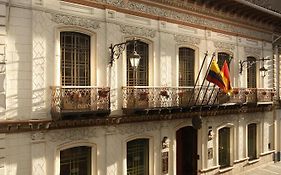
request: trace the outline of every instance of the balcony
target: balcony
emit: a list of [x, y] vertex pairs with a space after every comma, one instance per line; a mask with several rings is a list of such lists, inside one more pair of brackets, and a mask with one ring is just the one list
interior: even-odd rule
[[63, 119], [91, 118], [92, 117], [109, 115], [110, 111], [109, 105], [110, 103], [110, 88], [93, 87], [89, 87], [63, 86], [56, 86], [51, 88], [52, 93], [51, 110], [51, 115], [54, 120]]
[[240, 88], [234, 88], [232, 95], [229, 96], [221, 92], [216, 88], [208, 88], [207, 92], [205, 88], [197, 88], [193, 89], [193, 87], [188, 88], [186, 87], [137, 87], [122, 87], [123, 97], [123, 111], [128, 114], [134, 113], [138, 112], [147, 114], [152, 113], [168, 113], [180, 111], [193, 109], [205, 107], [209, 108], [215, 106], [248, 105], [257, 106], [262, 104], [267, 105], [273, 104], [274, 93], [273, 89]]

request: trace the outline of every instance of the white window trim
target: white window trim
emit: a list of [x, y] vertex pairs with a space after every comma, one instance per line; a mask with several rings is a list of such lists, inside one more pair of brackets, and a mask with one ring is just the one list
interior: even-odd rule
[[256, 159], [259, 159], [260, 158], [261, 148], [262, 143], [261, 142], [262, 131], [261, 129], [262, 125], [261, 125], [260, 121], [250, 121], [252, 122], [247, 122], [245, 128], [246, 132], [245, 130], [245, 155], [248, 160], [248, 125], [250, 124], [254, 124], [252, 123], [256, 124], [256, 133], [257, 131], [256, 140]]
[[[143, 42], [147, 44], [148, 44], [148, 52], [149, 50], [148, 57], [148, 80], [148, 86], [154, 86], [154, 66], [153, 51], [153, 43], [152, 41], [145, 38], [134, 36], [132, 37], [131, 35], [130, 37], [126, 36], [127, 37], [123, 37], [123, 42], [125, 42], [127, 40], [138, 39]], [[120, 67], [122, 71], [121, 71], [124, 78], [123, 79], [122, 84], [123, 86], [127, 86], [127, 62], [126, 51], [126, 47], [125, 50], [123, 52], [122, 57], [119, 58], [122, 59], [122, 66], [117, 66]], [[115, 61], [118, 62], [118, 60]]]
[[60, 33], [63, 32], [76, 32], [88, 35], [89, 36], [91, 41], [90, 44], [90, 68], [91, 74], [90, 72], [91, 82], [91, 86], [96, 86], [97, 84], [97, 82], [96, 59], [97, 52], [96, 47], [96, 33], [93, 32], [79, 27], [63, 26], [61, 26], [56, 28], [55, 37], [55, 60], [53, 60], [54, 68], [53, 73], [54, 71], [52, 78], [53, 76], [53, 85], [56, 86], [61, 86], [60, 77], [61, 79], [61, 62], [60, 43]]
[[154, 175], [154, 149], [153, 138], [152, 136], [144, 135], [138, 135], [140, 136], [131, 137], [123, 141], [123, 172], [122, 174], [125, 175], [127, 175], [127, 142], [137, 139], [149, 139], [149, 175]]
[[[215, 165], [215, 166], [219, 166], [219, 146], [219, 130], [225, 127], [231, 128], [230, 129], [230, 167], [233, 166], [235, 158], [236, 152], [236, 140], [233, 138], [236, 138], [236, 132], [235, 125], [231, 123], [227, 123], [227, 124], [222, 125], [216, 128], [215, 140], [214, 145], [214, 151], [215, 151], [214, 155], [217, 155], [214, 157]], [[228, 166], [227, 168], [229, 168]]]
[[[205, 55], [201, 55], [204, 57], [200, 58], [199, 57], [199, 47], [195, 46], [196, 45], [183, 44], [179, 44], [177, 45], [176, 46], [176, 64], [171, 64], [177, 66], [175, 67], [177, 68], [172, 70], [176, 70], [176, 78], [172, 80], [172, 81], [172, 84], [176, 86], [177, 88], [179, 85], [179, 48], [183, 48], [182, 47], [193, 49], [195, 54], [194, 67], [194, 84], [199, 73], [199, 71], [201, 64], [201, 60], [202, 62]], [[199, 81], [201, 80], [203, 79], [199, 79]], [[173, 82], [173, 81], [177, 81], [175, 82]], [[206, 58], [206, 60], [205, 63], [207, 60]]]
[[55, 163], [54, 173], [55, 175], [59, 175], [60, 173], [60, 151], [70, 148], [82, 146], [86, 146], [91, 147], [91, 175], [97, 175], [98, 170], [97, 167], [97, 148], [96, 144], [90, 142], [78, 141], [77, 142], [73, 142], [64, 144], [58, 146], [55, 155], [55, 159], [54, 163]]

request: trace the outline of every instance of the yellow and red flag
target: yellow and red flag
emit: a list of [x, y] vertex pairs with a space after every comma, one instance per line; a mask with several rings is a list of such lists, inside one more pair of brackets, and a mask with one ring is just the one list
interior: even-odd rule
[[221, 69], [222, 81], [223, 79], [224, 85], [223, 92], [227, 94], [231, 94], [232, 93], [232, 89], [231, 84], [229, 70], [228, 65], [226, 61], [224, 61], [224, 63]]

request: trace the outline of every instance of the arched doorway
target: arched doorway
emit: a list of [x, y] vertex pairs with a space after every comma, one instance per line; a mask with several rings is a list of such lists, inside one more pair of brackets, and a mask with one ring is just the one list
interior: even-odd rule
[[197, 152], [197, 130], [190, 126], [185, 127], [181, 128], [176, 132], [176, 143], [177, 141], [176, 148], [176, 152], [177, 160], [176, 158], [177, 175], [196, 175], [197, 173], [197, 161], [198, 157]]

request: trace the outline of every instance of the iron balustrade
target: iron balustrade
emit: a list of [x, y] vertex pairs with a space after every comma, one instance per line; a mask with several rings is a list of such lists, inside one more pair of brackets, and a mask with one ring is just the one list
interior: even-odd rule
[[52, 92], [51, 111], [53, 118], [57, 118], [61, 115], [67, 113], [71, 114], [72, 113], [81, 113], [79, 114], [88, 113], [94, 113], [98, 111], [109, 111], [110, 109], [109, 105], [110, 103], [110, 89], [107, 87], [101, 87], [79, 86], [53, 86], [55, 87], [51, 87]]
[[239, 104], [248, 103], [269, 102], [273, 102], [274, 100], [275, 91], [272, 89], [241, 88], [233, 88], [233, 92], [230, 96], [223, 93], [217, 88], [214, 89], [209, 87], [206, 92], [205, 86], [200, 92], [199, 88], [187, 87], [158, 87], [136, 86], [131, 86], [127, 87], [122, 87], [123, 99], [123, 109], [141, 109], [182, 107], [204, 105], [216, 105], [226, 103], [235, 103]]

